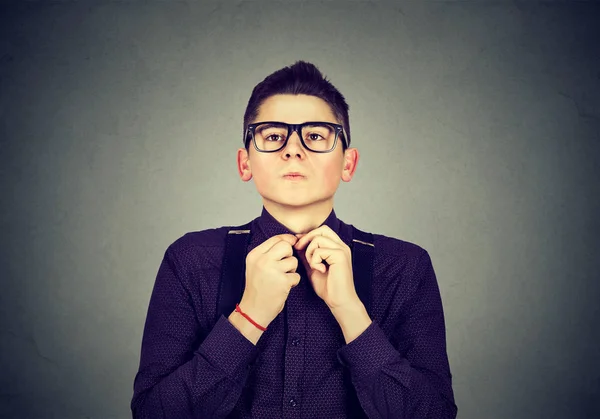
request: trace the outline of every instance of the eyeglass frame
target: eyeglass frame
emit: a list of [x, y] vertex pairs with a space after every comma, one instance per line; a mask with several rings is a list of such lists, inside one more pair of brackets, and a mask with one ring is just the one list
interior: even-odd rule
[[[293, 132], [297, 133], [304, 148], [310, 152], [319, 153], [329, 153], [335, 150], [340, 133], [343, 134], [342, 140], [347, 149], [349, 146], [346, 141], [346, 136], [343, 125], [325, 121], [309, 121], [299, 124], [290, 124], [279, 121], [263, 121], [250, 124], [247, 126], [244, 138], [244, 145], [247, 145], [249, 133], [251, 136], [250, 141], [252, 141], [254, 147], [258, 152], [265, 153], [270, 153], [277, 152], [285, 148]], [[332, 126], [335, 130], [335, 138], [331, 149], [327, 151], [319, 151], [313, 150], [307, 147], [301, 134], [302, 128], [307, 125], [314, 125], [316, 124], [324, 124]], [[287, 125], [288, 131], [287, 137], [279, 149], [267, 151], [258, 149], [255, 139], [255, 128], [263, 124], [274, 124]]]

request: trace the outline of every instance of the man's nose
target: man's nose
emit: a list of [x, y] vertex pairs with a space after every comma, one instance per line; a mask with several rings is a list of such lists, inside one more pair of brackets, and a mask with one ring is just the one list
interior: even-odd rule
[[288, 139], [285, 149], [287, 152], [287, 150], [291, 150], [295, 151], [297, 150], [301, 150], [304, 148], [302, 144], [301, 139], [298, 132], [294, 131], [293, 131]]

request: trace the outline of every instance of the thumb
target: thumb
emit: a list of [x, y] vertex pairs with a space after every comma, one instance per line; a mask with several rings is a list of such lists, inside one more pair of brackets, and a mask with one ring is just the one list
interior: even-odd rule
[[307, 261], [306, 256], [304, 251], [301, 251], [297, 253], [307, 273], [310, 274], [311, 271], [312, 273], [312, 269], [309, 265]]

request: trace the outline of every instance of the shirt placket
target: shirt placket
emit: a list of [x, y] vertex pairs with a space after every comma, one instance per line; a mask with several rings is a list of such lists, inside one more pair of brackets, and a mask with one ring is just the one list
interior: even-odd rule
[[287, 316], [287, 340], [285, 344], [285, 367], [284, 380], [283, 403], [282, 410], [284, 418], [300, 418], [302, 406], [302, 376], [304, 369], [305, 329], [305, 311], [306, 289], [307, 279], [303, 270], [299, 268], [297, 271], [301, 276], [301, 280], [299, 284], [291, 290], [286, 303]]

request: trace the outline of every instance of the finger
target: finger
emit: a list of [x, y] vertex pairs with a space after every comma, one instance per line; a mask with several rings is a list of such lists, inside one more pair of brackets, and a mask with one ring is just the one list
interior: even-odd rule
[[324, 265], [320, 265], [319, 263], [312, 263], [312, 255], [310, 258], [303, 252], [299, 252], [299, 256], [307, 272], [308, 273], [313, 272], [311, 271], [317, 270], [320, 272], [324, 273], [326, 269]]
[[327, 269], [325, 263], [330, 266], [336, 263], [336, 253], [340, 251], [338, 249], [318, 248], [313, 252], [312, 256], [309, 260], [312, 267], [320, 272], [324, 273]]
[[301, 277], [300, 276], [298, 273], [286, 273], [285, 275], [288, 282], [288, 284], [290, 287], [291, 288], [297, 286], [299, 282]]
[[292, 246], [288, 241], [284, 240], [280, 240], [272, 246], [268, 252], [263, 255], [268, 257], [269, 259], [274, 260], [279, 260], [293, 255], [293, 250]]
[[347, 247], [346, 243], [342, 240], [340, 236], [328, 226], [324, 225], [320, 228], [322, 228], [322, 235], [334, 241], [335, 242], [342, 248], [346, 246]]
[[311, 264], [306, 258], [306, 254], [305, 256], [304, 252], [300, 252], [298, 255], [307, 274], [308, 274], [309, 279], [310, 278], [313, 271], [317, 270], [322, 273], [325, 273], [326, 269], [323, 269], [326, 267], [322, 265], [320, 267], [318, 266], [311, 265]]
[[298, 260], [295, 256], [291, 256], [283, 259], [277, 262], [277, 265], [279, 269], [283, 272], [289, 273], [290, 272], [296, 272], [298, 264]]
[[344, 246], [345, 244], [335, 232], [331, 228], [325, 225], [311, 231], [300, 237], [294, 246], [296, 249], [300, 249], [304, 248], [306, 244], [313, 240], [315, 237], [320, 236], [326, 237], [337, 243], [341, 246]]
[[313, 269], [308, 261], [304, 252], [299, 252], [298, 255], [306, 271], [309, 276]]
[[306, 257], [304, 252], [298, 252], [298, 257], [303, 264], [304, 264], [305, 268], [308, 268], [308, 265]]
[[298, 239], [294, 235], [290, 234], [279, 234], [281, 235], [276, 235], [266, 240], [255, 248], [261, 253], [267, 253], [274, 245], [283, 240], [289, 243], [290, 245], [294, 245]]
[[320, 231], [317, 227], [317, 229], [311, 231], [299, 237], [297, 242], [293, 245], [295, 248], [299, 250], [304, 248], [314, 237], [320, 235]]
[[310, 243], [306, 248], [305, 253], [310, 261], [311, 256], [315, 249], [320, 248], [339, 248], [339, 244], [335, 242], [329, 238], [324, 236], [316, 236]]

